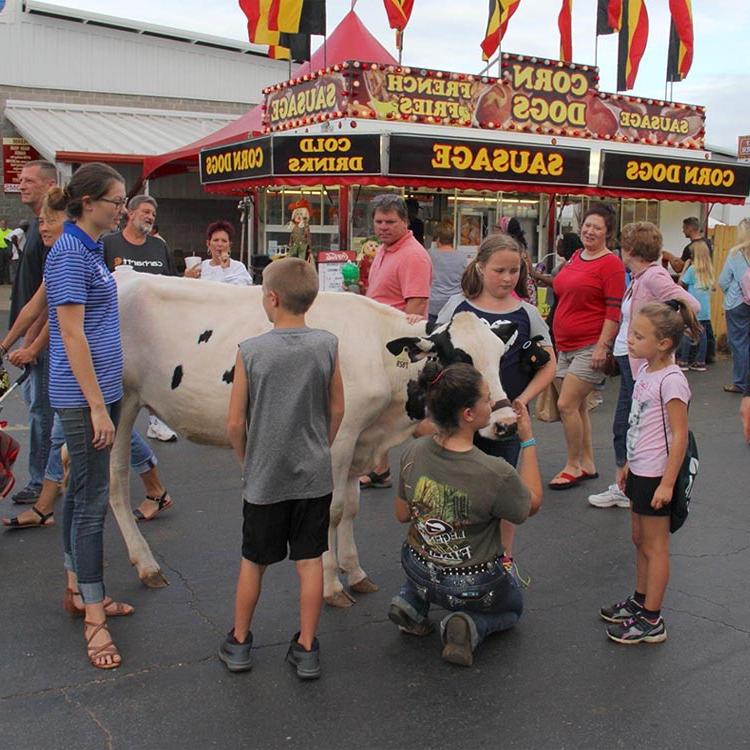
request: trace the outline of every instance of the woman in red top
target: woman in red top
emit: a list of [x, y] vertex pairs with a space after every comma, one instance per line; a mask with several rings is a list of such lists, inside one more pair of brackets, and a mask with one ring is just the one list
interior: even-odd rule
[[567, 489], [586, 479], [597, 477], [592, 444], [591, 427], [586, 400], [589, 393], [604, 381], [603, 367], [618, 331], [621, 303], [625, 288], [625, 271], [622, 261], [608, 249], [606, 242], [614, 231], [614, 210], [602, 204], [593, 204], [584, 215], [581, 230], [583, 248], [576, 252], [555, 278], [553, 288], [557, 302], [554, 321], [554, 337], [558, 351], [557, 378], [562, 380], [558, 405], [564, 430], [568, 455], [566, 464], [547, 486], [554, 490]]

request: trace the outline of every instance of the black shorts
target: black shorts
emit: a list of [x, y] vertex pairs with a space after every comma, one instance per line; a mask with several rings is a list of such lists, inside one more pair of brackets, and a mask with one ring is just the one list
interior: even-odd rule
[[243, 513], [243, 533], [242, 556], [249, 561], [261, 565], [268, 565], [286, 559], [288, 550], [290, 560], [314, 559], [322, 555], [328, 548], [329, 513], [332, 493], [322, 497], [310, 499], [289, 500], [266, 505], [258, 505], [244, 502]]
[[668, 504], [657, 510], [650, 506], [655, 491], [661, 483], [661, 477], [642, 477], [629, 472], [626, 480], [625, 493], [631, 502], [631, 511], [639, 515], [654, 516], [670, 516], [671, 512], [670, 505]]

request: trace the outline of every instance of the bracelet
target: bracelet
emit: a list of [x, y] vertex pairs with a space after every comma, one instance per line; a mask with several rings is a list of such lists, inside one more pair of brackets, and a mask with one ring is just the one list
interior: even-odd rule
[[537, 440], [533, 437], [529, 439], [520, 443], [520, 448], [525, 448], [532, 447], [537, 445]]

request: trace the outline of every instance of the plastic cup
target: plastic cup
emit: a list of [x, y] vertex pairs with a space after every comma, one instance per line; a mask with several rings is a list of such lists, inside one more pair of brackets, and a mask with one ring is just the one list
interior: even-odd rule
[[188, 256], [184, 258], [185, 264], [187, 270], [191, 269], [199, 265], [202, 261], [199, 256]]

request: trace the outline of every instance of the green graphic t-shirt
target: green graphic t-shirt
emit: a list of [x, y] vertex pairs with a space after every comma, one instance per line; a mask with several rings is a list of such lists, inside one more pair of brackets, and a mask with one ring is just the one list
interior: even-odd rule
[[466, 566], [490, 561], [503, 553], [500, 537], [499, 521], [503, 519], [516, 524], [521, 523], [528, 517], [530, 506], [530, 493], [522, 483], [515, 469], [503, 459], [489, 456], [476, 448], [466, 452], [448, 451], [439, 446], [432, 437], [424, 437], [414, 442], [402, 455], [400, 475], [399, 496], [409, 504], [413, 518], [406, 540], [420, 555], [441, 566]]

